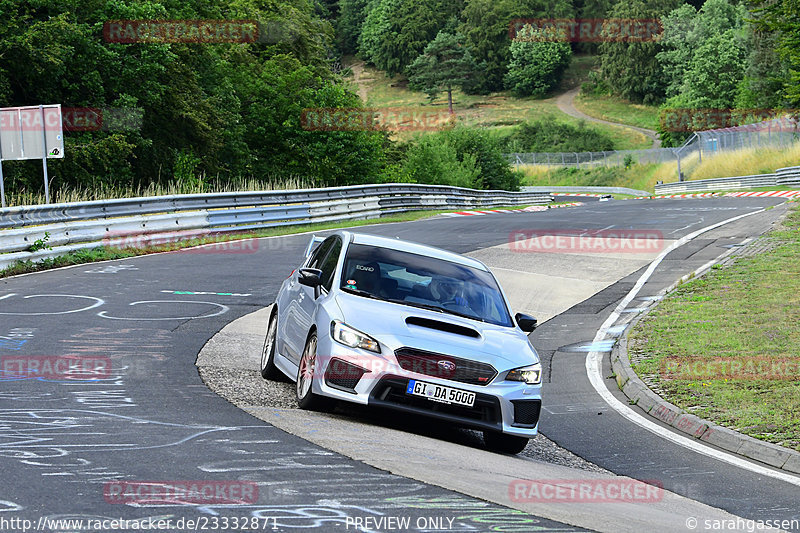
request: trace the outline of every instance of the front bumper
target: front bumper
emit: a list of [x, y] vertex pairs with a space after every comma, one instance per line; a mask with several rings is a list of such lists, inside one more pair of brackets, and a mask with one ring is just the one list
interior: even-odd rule
[[[541, 386], [496, 379], [487, 385], [478, 385], [444, 379], [408, 371], [400, 366], [392, 353], [374, 354], [346, 347], [335, 342], [327, 342], [318, 346], [318, 369], [313, 384], [314, 392], [321, 395], [361, 404], [392, 409], [442, 420], [473, 429], [495, 431], [523, 437], [534, 437], [538, 432], [538, 424], [541, 407]], [[475, 403], [471, 408], [438, 402], [407, 394], [408, 379], [414, 379], [476, 393]]]

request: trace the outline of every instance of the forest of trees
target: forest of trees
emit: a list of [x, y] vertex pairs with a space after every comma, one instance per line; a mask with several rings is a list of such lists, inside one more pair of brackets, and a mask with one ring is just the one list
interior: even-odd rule
[[[800, 6], [796, 0], [662, 0], [347, 0], [0, 0], [0, 106], [60, 103], [66, 107], [141, 109], [141, 128], [67, 132], [65, 158], [51, 163], [51, 176], [55, 184], [90, 187], [102, 182], [131, 186], [174, 180], [230, 181], [248, 178], [273, 181], [298, 176], [319, 186], [389, 181], [437, 181], [484, 187], [515, 188], [517, 178], [499, 159], [503, 146], [484, 132], [462, 127], [401, 144], [382, 131], [306, 131], [301, 125], [302, 109], [324, 107], [360, 107], [365, 105], [341, 73], [341, 56], [354, 55], [393, 76], [411, 77], [411, 88], [433, 95], [458, 89], [477, 94], [508, 90], [519, 97], [541, 97], [556, 88], [573, 53], [597, 54], [599, 68], [588, 89], [668, 108], [788, 108], [800, 106]], [[103, 25], [107, 20], [215, 19], [254, 20], [271, 29], [269, 38], [255, 42], [212, 44], [155, 42], [124, 44], [103, 40]], [[510, 39], [509, 22], [528, 18], [604, 18], [660, 19], [665, 30], [660, 40], [647, 42], [562, 43], [538, 39]], [[41, 180], [41, 166], [32, 161], [4, 165], [7, 189], [38, 188]]]

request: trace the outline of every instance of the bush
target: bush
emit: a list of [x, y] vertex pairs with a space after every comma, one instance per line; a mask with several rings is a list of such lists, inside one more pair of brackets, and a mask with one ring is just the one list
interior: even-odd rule
[[438, 184], [485, 189], [518, 190], [521, 175], [513, 171], [503, 156], [499, 143], [485, 132], [480, 130], [467, 128], [456, 128], [452, 130], [427, 135], [420, 138], [408, 148], [403, 169], [408, 177], [419, 183]]
[[552, 32], [546, 32], [542, 30], [535, 30], [526, 24], [519, 32], [510, 47], [511, 59], [505, 79], [505, 86], [519, 96], [526, 96], [543, 97], [552, 89], [558, 86], [565, 70], [569, 65], [572, 55], [571, 48], [568, 42], [547, 40], [558, 37]]
[[460, 160], [455, 147], [443, 139], [431, 135], [425, 137], [409, 151], [403, 170], [405, 174], [416, 182], [420, 183], [475, 188], [481, 170], [476, 165], [475, 157], [470, 154]]
[[510, 135], [503, 142], [503, 149], [507, 152], [593, 152], [614, 150], [614, 144], [612, 139], [599, 131], [588, 127], [582, 121], [576, 127], [571, 124], [541, 120], [535, 122], [522, 124]]
[[601, 76], [599, 72], [593, 70], [588, 73], [588, 81], [581, 83], [581, 94], [591, 96], [605, 96], [613, 94], [613, 92], [610, 87]]

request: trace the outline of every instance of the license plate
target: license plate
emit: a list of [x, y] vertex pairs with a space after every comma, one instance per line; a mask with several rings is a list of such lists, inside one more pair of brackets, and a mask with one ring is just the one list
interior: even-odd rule
[[433, 401], [448, 404], [452, 404], [470, 407], [474, 405], [476, 393], [416, 380], [409, 380], [407, 390], [407, 394], [423, 397]]

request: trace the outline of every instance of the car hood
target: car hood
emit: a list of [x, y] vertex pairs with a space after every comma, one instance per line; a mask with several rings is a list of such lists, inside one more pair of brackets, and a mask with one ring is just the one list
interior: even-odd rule
[[[525, 333], [515, 327], [504, 327], [428, 310], [339, 292], [334, 298], [347, 324], [372, 337], [392, 350], [405, 346], [433, 352], [462, 357], [492, 364], [499, 371], [525, 366], [539, 361], [538, 355], [531, 345]], [[476, 337], [406, 323], [409, 316], [467, 328], [478, 333]]]

